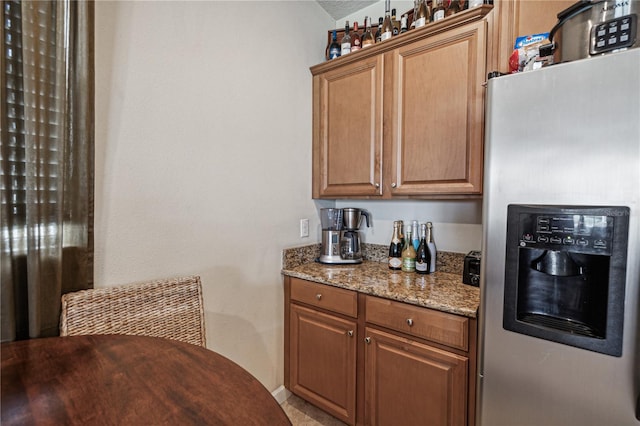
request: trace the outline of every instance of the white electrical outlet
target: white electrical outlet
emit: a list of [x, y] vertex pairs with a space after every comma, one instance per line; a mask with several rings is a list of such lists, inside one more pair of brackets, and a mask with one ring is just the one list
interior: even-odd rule
[[300, 237], [309, 237], [309, 219], [301, 219], [300, 222]]

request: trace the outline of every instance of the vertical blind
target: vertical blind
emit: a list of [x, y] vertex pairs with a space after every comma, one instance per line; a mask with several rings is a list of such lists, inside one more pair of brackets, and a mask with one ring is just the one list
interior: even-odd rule
[[[59, 202], [58, 184], [59, 172], [59, 145], [61, 128], [60, 117], [64, 115], [58, 110], [62, 103], [57, 99], [65, 95], [56, 83], [56, 62], [55, 7], [52, 14], [37, 13], [31, 15], [36, 31], [22, 34], [22, 13], [20, 1], [3, 1], [3, 53], [5, 68], [3, 116], [3, 140], [0, 160], [2, 164], [2, 203], [8, 206], [2, 211], [10, 214], [11, 230], [3, 229], [3, 233], [11, 232], [10, 238], [15, 242], [13, 251], [26, 252], [23, 236], [26, 232], [26, 206], [28, 201], [40, 205], [53, 205]], [[26, 134], [40, 136], [33, 141], [47, 141], [46, 148], [52, 152], [50, 156], [27, 156], [27, 149], [36, 147], [26, 145]], [[47, 59], [36, 63], [23, 61], [23, 48], [36, 50]], [[36, 232], [51, 232], [56, 229], [42, 222]], [[30, 180], [37, 191], [30, 192], [27, 200], [27, 175], [35, 179]], [[25, 121], [25, 105], [30, 106], [34, 111], [29, 120]], [[31, 167], [27, 167], [27, 157], [31, 163]], [[25, 77], [30, 81], [24, 84]], [[44, 208], [50, 212], [55, 209]], [[30, 88], [25, 92], [25, 86]]]
[[2, 39], [1, 100], [2, 116], [0, 162], [0, 176], [2, 195], [0, 220], [1, 228], [1, 287], [0, 308], [2, 341], [57, 334], [61, 293], [92, 287], [93, 273], [93, 219], [94, 119], [93, 26], [94, 6], [92, 0], [52, 0], [24, 1], [2, 1]]

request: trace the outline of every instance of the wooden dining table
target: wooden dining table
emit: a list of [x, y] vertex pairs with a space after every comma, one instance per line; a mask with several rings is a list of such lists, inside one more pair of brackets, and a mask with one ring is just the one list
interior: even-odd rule
[[118, 335], [89, 335], [35, 339], [1, 344], [1, 425], [8, 425], [191, 425], [291, 425], [289, 419], [268, 390], [253, 376], [237, 364], [216, 352], [187, 343], [160, 338]]

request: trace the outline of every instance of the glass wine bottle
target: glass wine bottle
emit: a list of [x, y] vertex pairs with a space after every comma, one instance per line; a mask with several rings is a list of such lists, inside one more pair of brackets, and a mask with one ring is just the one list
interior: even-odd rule
[[444, 0], [432, 0], [432, 13], [431, 13], [433, 23], [445, 18], [445, 13]]
[[396, 18], [396, 10], [397, 9], [393, 8], [391, 14], [391, 21], [393, 28], [393, 36], [397, 36], [400, 32], [400, 23]]
[[382, 25], [384, 18], [380, 17], [379, 17], [377, 30], [375, 36], [376, 43], [379, 43], [381, 40], [382, 29]]
[[371, 31], [371, 22], [369, 17], [365, 17], [365, 30], [362, 37], [362, 48], [370, 47], [374, 45], [375, 43], [375, 39]]
[[400, 239], [400, 225], [399, 221], [394, 221], [394, 225], [393, 234], [389, 249], [388, 262], [389, 269], [394, 270], [400, 270], [402, 265], [402, 243]]
[[417, 220], [413, 220], [412, 223], [412, 243], [415, 249], [417, 250], [420, 243], [420, 236], [418, 232], [419, 231], [418, 222]]
[[435, 273], [436, 269], [437, 249], [433, 238], [432, 223], [427, 221], [426, 228], [427, 226], [426, 236], [427, 246], [430, 252], [431, 261], [430, 266], [430, 271]]
[[405, 246], [402, 252], [402, 266], [401, 268], [403, 272], [415, 272], [416, 260], [416, 251], [412, 243], [411, 238], [411, 228], [408, 224], [405, 232], [406, 236]]
[[392, 38], [393, 34], [393, 26], [391, 21], [390, 4], [390, 0], [385, 0], [385, 16], [382, 27], [381, 32], [382, 30], [381, 37], [381, 42], [385, 41]]
[[332, 41], [329, 47], [329, 59], [334, 59], [339, 57], [341, 48], [337, 41], [337, 34], [336, 30], [333, 30], [332, 37]]
[[408, 27], [407, 24], [408, 18], [407, 14], [403, 14], [401, 18], [401, 26], [400, 33], [402, 34], [408, 31]]
[[426, 224], [420, 224], [421, 235], [420, 242], [416, 255], [416, 272], [420, 274], [428, 274], [431, 272], [430, 267], [431, 263], [431, 259], [430, 252], [427, 245], [426, 236]]
[[345, 31], [343, 36], [341, 40], [341, 56], [343, 56], [350, 53], [351, 51], [351, 38], [349, 32], [350, 28], [349, 23], [349, 21], [346, 21], [345, 26]]
[[351, 52], [354, 52], [361, 49], [361, 39], [360, 35], [358, 31], [358, 23], [356, 20], [353, 25], [353, 31], [350, 36], [351, 36]]
[[415, 28], [419, 28], [425, 26], [430, 20], [429, 16], [429, 12], [428, 8], [426, 4], [426, 0], [420, 0], [420, 3], [419, 3], [416, 17], [414, 19], [415, 24]]
[[453, 15], [459, 12], [459, 4], [458, 0], [447, 0], [449, 3], [446, 9], [445, 13], [445, 17], [448, 17]]

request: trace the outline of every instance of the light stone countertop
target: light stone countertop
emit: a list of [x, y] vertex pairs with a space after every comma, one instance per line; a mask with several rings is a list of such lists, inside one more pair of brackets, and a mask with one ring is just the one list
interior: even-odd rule
[[[298, 254], [298, 262], [287, 262], [287, 255], [292, 255], [285, 250], [283, 254], [284, 259], [282, 273], [284, 275], [373, 295], [472, 318], [476, 318], [480, 299], [480, 293], [479, 288], [462, 283], [462, 275], [440, 267], [436, 273], [425, 275], [389, 270], [386, 262], [364, 260], [363, 264], [353, 265], [331, 265], [321, 264]], [[443, 253], [443, 259], [448, 255]]]

